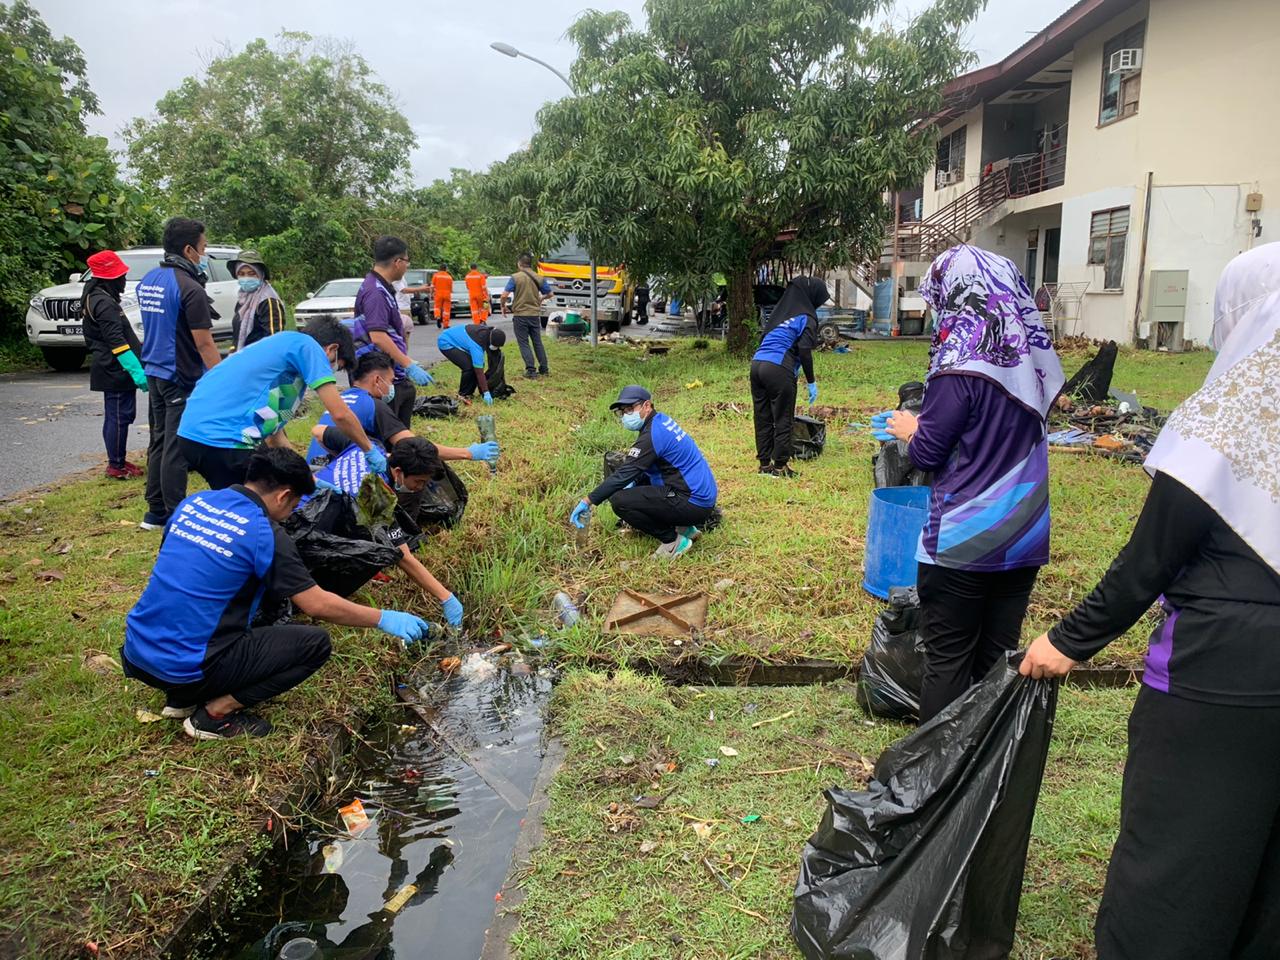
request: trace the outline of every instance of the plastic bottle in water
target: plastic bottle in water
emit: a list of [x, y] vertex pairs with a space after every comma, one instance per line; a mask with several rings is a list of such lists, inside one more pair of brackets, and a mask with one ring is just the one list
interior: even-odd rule
[[557, 617], [563, 626], [569, 627], [577, 622], [580, 616], [580, 612], [569, 595], [562, 591], [558, 591], [553, 598], [553, 604]]

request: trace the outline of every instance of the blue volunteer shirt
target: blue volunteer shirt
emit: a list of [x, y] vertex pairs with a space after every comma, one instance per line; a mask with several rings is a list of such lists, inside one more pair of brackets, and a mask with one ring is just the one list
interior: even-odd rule
[[270, 520], [260, 499], [251, 491], [239, 485], [220, 490], [196, 493], [181, 502], [171, 518], [150, 579], [139, 601], [127, 616], [124, 655], [130, 663], [171, 684], [195, 682], [204, 678], [204, 666], [245, 634], [267, 587], [289, 597], [315, 586], [288, 536]]
[[282, 428], [296, 413], [307, 387], [314, 389], [336, 381], [324, 350], [312, 337], [293, 331], [285, 331], [257, 342], [230, 356], [203, 376], [188, 400], [178, 431], [178, 436], [216, 448], [251, 448]]
[[604, 502], [633, 481], [667, 487], [685, 498], [693, 506], [714, 507], [718, 494], [718, 488], [708, 462], [695, 442], [672, 417], [656, 411], [642, 427], [623, 464], [588, 495], [589, 502], [596, 505]]
[[800, 365], [797, 356], [796, 344], [805, 333], [810, 319], [805, 315], [800, 315], [784, 321], [766, 332], [758, 349], [752, 359], [756, 361], [767, 361], [793, 371], [793, 375], [798, 374]]
[[484, 369], [486, 361], [486, 355], [484, 347], [475, 341], [466, 331], [466, 326], [450, 328], [441, 332], [437, 341], [437, 348], [442, 351], [446, 349], [458, 349], [469, 353], [473, 366], [478, 369]]
[[[357, 418], [365, 432], [372, 439], [376, 437], [376, 405], [378, 401], [362, 388], [352, 387], [341, 394], [343, 401]], [[309, 463], [330, 455], [330, 453], [318, 440], [313, 439], [305, 456]], [[326, 410], [318, 422], [318, 426], [334, 426], [332, 415]]]
[[137, 285], [136, 290], [143, 326], [141, 360], [147, 376], [176, 383], [186, 391], [200, 379], [204, 371], [204, 362], [194, 341], [192, 330], [212, 328], [212, 317], [208, 297], [194, 267], [187, 265], [162, 265], [148, 272]]

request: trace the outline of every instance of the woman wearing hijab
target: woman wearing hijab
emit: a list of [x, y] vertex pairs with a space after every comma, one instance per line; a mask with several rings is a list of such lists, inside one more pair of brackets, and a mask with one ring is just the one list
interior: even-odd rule
[[286, 315], [283, 302], [269, 282], [269, 270], [259, 254], [252, 250], [244, 250], [237, 258], [230, 261], [228, 265], [240, 288], [232, 323], [235, 349], [239, 350], [266, 337], [286, 329]]
[[103, 436], [108, 458], [107, 476], [116, 480], [144, 476], [144, 470], [126, 460], [128, 432], [136, 417], [136, 390], [148, 391], [147, 380], [140, 361], [141, 346], [120, 304], [126, 285], [128, 267], [114, 251], [106, 250], [91, 255], [87, 261], [91, 276], [83, 288], [81, 313], [85, 340], [91, 354], [90, 389], [104, 394]]
[[921, 723], [931, 718], [982, 677], [1004, 653], [1017, 648], [1028, 600], [1040, 566], [1048, 561], [1050, 520], [1045, 420], [1051, 404], [1064, 382], [1061, 366], [1024, 278], [1011, 260], [968, 245], [958, 245], [934, 259], [920, 291], [938, 319], [920, 417], [903, 410], [877, 416], [878, 436], [907, 441], [909, 458], [917, 469], [935, 472], [927, 518], [916, 553], [926, 659], [920, 713]]
[[1063, 620], [1031, 644], [1019, 669], [1030, 677], [1061, 677], [1127, 630], [1159, 598], [1168, 616], [1150, 637], [1141, 687], [1129, 723], [1129, 751], [1124, 773], [1119, 837], [1113, 850], [1095, 931], [1099, 960], [1229, 958], [1255, 960], [1280, 956], [1280, 242], [1245, 252], [1227, 265], [1216, 290], [1214, 342], [1222, 347], [1204, 385], [1172, 414], [1144, 464], [1154, 481], [1130, 539], [1093, 592]]
[[808, 385], [808, 402], [812, 406], [818, 394], [813, 367], [812, 349], [818, 344], [817, 311], [829, 298], [827, 287], [822, 280], [812, 277], [800, 277], [791, 281], [771, 313], [759, 348], [752, 359], [750, 378], [759, 473], [777, 477], [792, 477], [796, 473], [788, 465], [791, 455], [797, 377], [802, 369]]

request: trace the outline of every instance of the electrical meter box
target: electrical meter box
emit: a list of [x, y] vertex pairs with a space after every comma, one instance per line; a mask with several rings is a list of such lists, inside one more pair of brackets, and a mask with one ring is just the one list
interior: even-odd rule
[[1183, 334], [1186, 312], [1189, 270], [1152, 270], [1150, 276], [1147, 320], [1150, 325], [1149, 345], [1152, 349], [1163, 348], [1179, 352], [1183, 346]]

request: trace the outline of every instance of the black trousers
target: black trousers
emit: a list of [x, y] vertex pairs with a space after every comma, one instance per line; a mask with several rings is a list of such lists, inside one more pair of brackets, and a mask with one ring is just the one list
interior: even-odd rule
[[268, 700], [300, 684], [323, 666], [331, 654], [330, 637], [325, 629], [314, 626], [288, 624], [249, 629], [241, 638], [204, 666], [204, 679], [190, 683], [176, 684], [156, 677], [128, 661], [122, 648], [121, 655], [125, 675], [165, 692], [167, 705], [184, 707], [204, 704], [223, 695], [230, 695], [246, 707]]
[[1005, 652], [1018, 648], [1028, 600], [1038, 572], [1038, 566], [999, 572], [976, 572], [957, 570], [924, 563], [918, 565], [918, 590], [926, 657], [920, 712], [921, 723], [930, 719], [984, 676]]
[[147, 453], [148, 458], [145, 494], [149, 512], [157, 517], [167, 518], [186, 495], [188, 466], [178, 443], [177, 431], [190, 392], [174, 382], [148, 376], [149, 420], [150, 438]]
[[103, 437], [109, 465], [118, 468], [123, 467], [126, 462], [128, 435], [130, 426], [134, 423], [136, 416], [136, 389], [125, 391], [105, 391], [104, 396], [104, 408]]
[[461, 374], [458, 395], [465, 397], [471, 397], [477, 391], [478, 383], [470, 354], [466, 351], [456, 348], [442, 349], [442, 355], [461, 370]]
[[664, 486], [640, 485], [617, 492], [608, 501], [618, 518], [637, 530], [654, 537], [662, 543], [671, 543], [677, 539], [676, 527], [695, 526], [705, 521], [711, 514], [713, 508], [691, 505], [687, 499]]
[[411, 380], [405, 378], [394, 381], [395, 397], [389, 405], [392, 411], [404, 425], [406, 429], [411, 429], [411, 422], [416, 395], [416, 386]]
[[[526, 375], [532, 377], [536, 372], [546, 375], [549, 371], [548, 361], [542, 338], [542, 332], [545, 321], [539, 316], [513, 316], [513, 330], [521, 356], [524, 362]], [[535, 361], [538, 367], [535, 372]]]
[[788, 373], [783, 367], [768, 361], [753, 361], [750, 370], [750, 386], [752, 395], [757, 457], [762, 465], [768, 465], [771, 461], [777, 465], [785, 465], [792, 456], [792, 436], [797, 385], [795, 376]]
[[1124, 773], [1119, 836], [1112, 856], [1095, 929], [1098, 960], [1273, 960], [1280, 955], [1280, 707], [1223, 706], [1181, 699], [1143, 686], [1129, 721], [1129, 751]]
[[199, 473], [213, 490], [224, 489], [235, 484], [244, 484], [248, 462], [254, 451], [247, 448], [217, 448], [179, 436], [178, 441], [182, 454], [190, 469]]

